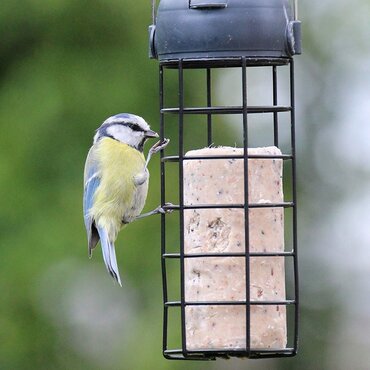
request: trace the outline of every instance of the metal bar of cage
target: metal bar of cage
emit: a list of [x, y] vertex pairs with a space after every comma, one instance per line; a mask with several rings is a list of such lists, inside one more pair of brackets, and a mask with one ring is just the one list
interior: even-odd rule
[[[167, 62], [160, 62], [160, 135], [163, 140], [165, 136], [165, 115], [170, 114], [178, 114], [179, 134], [178, 138], [179, 150], [179, 155], [166, 156], [162, 151], [161, 156], [161, 203], [164, 209], [179, 211], [180, 233], [180, 253], [168, 253], [166, 246], [166, 215], [161, 215], [161, 251], [164, 311], [163, 328], [163, 355], [169, 359], [211, 360], [221, 356], [227, 358], [231, 356], [255, 358], [286, 357], [293, 356], [297, 353], [299, 309], [297, 247], [297, 228], [295, 134], [294, 70], [293, 58], [288, 61], [290, 69], [290, 106], [277, 106], [278, 97], [277, 78], [277, 66], [285, 65], [279, 61], [272, 63], [273, 93], [273, 105], [269, 107], [249, 107], [247, 103], [247, 68], [258, 64], [243, 57], [239, 59], [237, 66], [242, 69], [242, 87], [243, 103], [242, 107], [212, 107], [211, 90], [211, 73], [212, 61], [205, 61], [199, 63], [182, 60]], [[244, 159], [244, 173], [248, 173], [248, 158], [269, 159], [280, 159], [291, 162], [292, 168], [291, 177], [292, 189], [292, 200], [287, 202], [254, 204], [247, 201], [242, 204], [208, 204], [190, 205], [184, 204], [183, 189], [183, 171], [184, 161], [200, 159], [204, 160], [223, 159]], [[245, 253], [210, 253], [188, 254], [184, 252], [184, 209], [238, 208], [244, 209], [245, 217]], [[187, 302], [185, 297], [184, 280], [184, 267], [185, 259], [201, 257], [235, 257], [246, 258], [246, 301], [223, 302], [211, 301]], [[186, 327], [185, 322], [186, 306], [200, 306], [203, 305], [244, 305], [246, 309], [246, 348], [242, 350], [238, 349], [200, 350], [188, 351], [186, 347]], [[244, 154], [232, 156], [200, 156], [188, 157], [184, 155], [184, 129], [186, 125], [184, 118], [186, 114], [207, 114], [207, 145], [212, 144], [212, 115], [221, 113], [226, 114], [243, 114], [243, 138]], [[280, 207], [293, 209], [293, 234], [292, 249], [284, 252], [250, 252], [248, 238], [249, 233], [248, 216], [250, 208], [264, 208]], [[249, 266], [251, 257], [276, 257], [289, 258], [293, 259], [294, 281], [294, 298], [282, 301], [250, 301]], [[251, 305], [281, 305], [294, 307], [294, 313], [293, 346], [282, 349], [255, 349], [250, 347], [250, 309]], [[291, 152], [280, 155], [248, 155], [248, 115], [259, 113], [273, 113], [274, 145], [279, 144], [279, 125], [278, 112], [290, 112], [291, 122]], [[185, 107], [184, 102], [184, 68], [198, 68], [206, 70], [207, 101], [207, 107]], [[178, 163], [179, 169], [179, 205], [167, 205], [165, 186], [165, 168], [167, 163]], [[168, 108], [164, 106], [164, 85], [163, 76], [166, 68], [178, 69], [178, 87], [179, 107]], [[180, 307], [181, 313], [181, 349], [169, 349], [168, 344], [168, 309]], [[168, 301], [166, 261], [180, 260], [180, 301]], [[244, 193], [248, 195], [248, 178], [245, 178]], [[235, 59], [231, 64], [235, 66]]]
[[[166, 260], [162, 257], [161, 261], [162, 277], [162, 284], [163, 304], [164, 308], [163, 313], [163, 321], [162, 344], [162, 348], [166, 348], [168, 340], [167, 334], [168, 320], [168, 308], [165, 303], [168, 301], [167, 288], [167, 281]], [[165, 164], [163, 160], [164, 152], [160, 150], [161, 163], [160, 161], [161, 184], [161, 204], [165, 204]], [[166, 253], [166, 222], [165, 215], [161, 213], [161, 254], [163, 257]], [[164, 104], [164, 70], [162, 64], [159, 67], [159, 103], [161, 109]], [[164, 123], [165, 117], [162, 113], [160, 116], [160, 139], [164, 141], [165, 133], [165, 127]], [[167, 356], [164, 351], [163, 354], [166, 358], [170, 359], [171, 357]]]
[[[244, 208], [246, 204], [206, 204], [188, 205], [182, 204], [184, 205], [163, 205], [162, 209], [166, 210], [197, 209], [233, 209]], [[248, 206], [250, 208], [290, 208], [294, 207], [294, 202], [282, 202], [280, 203], [249, 203]]]
[[297, 221], [298, 217], [297, 208], [297, 202], [296, 165], [296, 150], [295, 127], [295, 91], [294, 68], [294, 61], [295, 60], [291, 59], [290, 64], [290, 103], [292, 108], [291, 111], [291, 143], [292, 165], [292, 187], [294, 207], [293, 208], [293, 246], [295, 254], [294, 257], [294, 292], [295, 296], [294, 298], [296, 303], [295, 308], [294, 342], [295, 354], [297, 353], [298, 343], [299, 312], [299, 285], [298, 262], [298, 254], [297, 247], [298, 243], [297, 236]]
[[181, 325], [182, 347], [183, 353], [186, 354], [186, 336], [185, 313], [185, 301], [184, 264], [185, 263], [184, 256], [184, 202], [183, 179], [183, 167], [184, 145], [183, 135], [184, 125], [184, 117], [183, 113], [184, 105], [184, 85], [183, 66], [182, 59], [179, 60], [178, 77], [178, 81], [179, 89], [178, 93], [179, 101], [179, 136], [178, 140], [179, 152], [179, 215], [180, 229], [179, 227], [180, 235], [180, 275], [181, 307]]
[[[273, 65], [272, 69], [273, 75], [273, 106], [277, 106], [278, 99], [277, 92], [277, 67]], [[278, 112], [274, 110], [273, 114], [274, 128], [274, 145], [279, 148], [279, 139], [278, 120]]]
[[[296, 300], [287, 300], [265, 301], [258, 301], [242, 300], [240, 301], [183, 301], [185, 302], [180, 301], [176, 301], [166, 302], [166, 306], [178, 307], [187, 306], [202, 306], [206, 305], [219, 306], [238, 306], [261, 305], [294, 305]], [[246, 352], [250, 352], [249, 348]]]
[[248, 134], [248, 108], [247, 85], [247, 74], [246, 59], [244, 56], [241, 60], [242, 68], [242, 91], [243, 113], [242, 119], [243, 127], [243, 149], [244, 157], [243, 161], [244, 167], [244, 225], [245, 249], [245, 293], [246, 299], [245, 303], [246, 341], [246, 353], [249, 358], [251, 348], [250, 317], [250, 309], [251, 305], [250, 294], [250, 252], [249, 229], [249, 210], [250, 206], [249, 202], [248, 179], [248, 149], [249, 145]]
[[[215, 114], [243, 114], [243, 110], [244, 110], [243, 106], [223, 106], [219, 107], [188, 107], [183, 109], [182, 112], [184, 114], [208, 114], [206, 115]], [[271, 113], [288, 112], [292, 109], [287, 106], [249, 106], [248, 109], [248, 114]], [[170, 107], [172, 108], [163, 108], [160, 112], [165, 113], [179, 114], [179, 108]]]
[[[206, 77], [207, 81], [207, 109], [210, 110], [212, 103], [211, 90], [212, 92], [211, 81], [211, 70], [212, 69], [208, 68], [206, 69], [207, 73]], [[212, 146], [212, 113], [208, 111], [207, 116], [207, 140], [208, 146]]]
[[[191, 155], [193, 156], [183, 156], [183, 160], [185, 161], [190, 160], [196, 160], [203, 159], [201, 160], [223, 159], [244, 159], [244, 155], [214, 155], [212, 156], [210, 155], [206, 157], [202, 156], [195, 156]], [[253, 155], [247, 154], [248, 158], [261, 159], [284, 159], [282, 160], [292, 159], [292, 155], [287, 154], [277, 155]], [[160, 159], [165, 162], [177, 162], [179, 161], [179, 157], [177, 156], [164, 156]]]
[[[183, 257], [185, 258], [189, 258], [212, 257], [222, 257], [220, 258], [229, 257], [245, 257], [245, 253], [231, 252], [227, 253], [227, 252], [217, 253], [200, 253], [184, 254]], [[250, 257], [283, 257], [294, 256], [296, 252], [292, 251], [282, 252], [249, 252]], [[177, 259], [181, 258], [181, 253], [165, 253], [162, 258], [177, 258]]]

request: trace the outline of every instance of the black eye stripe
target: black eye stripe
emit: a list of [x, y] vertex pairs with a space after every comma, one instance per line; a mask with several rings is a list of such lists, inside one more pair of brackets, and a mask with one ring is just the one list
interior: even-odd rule
[[115, 139], [113, 136], [108, 133], [108, 129], [113, 126], [115, 125], [119, 125], [123, 126], [128, 127], [133, 131], [144, 133], [145, 129], [142, 128], [137, 124], [130, 122], [113, 122], [105, 125], [102, 125], [97, 131], [99, 134], [97, 138], [97, 140], [99, 140], [103, 137], [109, 137], [113, 139]]
[[129, 122], [119, 122], [118, 124], [122, 125], [123, 126], [129, 127], [134, 131], [139, 131], [143, 132], [144, 131], [141, 127], [136, 124]]

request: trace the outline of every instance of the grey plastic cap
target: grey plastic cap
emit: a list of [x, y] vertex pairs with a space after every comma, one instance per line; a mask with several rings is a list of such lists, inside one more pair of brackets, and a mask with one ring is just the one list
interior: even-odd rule
[[294, 55], [301, 53], [301, 37], [300, 22], [294, 19], [292, 10], [289, 0], [160, 0], [157, 13], [156, 25], [150, 26], [150, 57], [157, 58], [162, 61], [180, 59], [228, 58], [241, 57], [268, 59], [275, 58], [289, 58]]

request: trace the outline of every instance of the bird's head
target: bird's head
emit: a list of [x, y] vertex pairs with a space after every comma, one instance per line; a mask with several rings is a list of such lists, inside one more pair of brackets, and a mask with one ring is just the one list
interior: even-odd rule
[[108, 137], [131, 146], [140, 151], [143, 151], [143, 147], [147, 138], [154, 138], [159, 137], [157, 133], [151, 130], [147, 122], [141, 117], [136, 115], [125, 113], [121, 113], [110, 117], [104, 121], [100, 127], [98, 128], [94, 137], [94, 144], [102, 138]]

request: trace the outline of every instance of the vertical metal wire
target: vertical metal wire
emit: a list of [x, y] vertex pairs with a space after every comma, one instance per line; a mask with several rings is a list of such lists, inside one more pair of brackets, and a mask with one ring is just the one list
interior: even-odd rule
[[249, 209], [248, 172], [248, 117], [247, 94], [247, 81], [246, 58], [242, 57], [242, 90], [243, 112], [243, 136], [244, 158], [244, 222], [245, 244], [245, 275], [246, 297], [246, 306], [245, 304], [246, 312], [246, 351], [250, 354], [250, 307], [251, 309], [250, 300], [250, 263], [249, 228]]
[[183, 138], [184, 122], [184, 88], [183, 65], [183, 60], [179, 59], [178, 80], [179, 88], [178, 92], [179, 104], [179, 115], [178, 119], [179, 127], [178, 148], [179, 154], [179, 206], [180, 238], [180, 255], [181, 301], [181, 324], [182, 347], [183, 353], [186, 353], [186, 346], [185, 303], [184, 262], [184, 210], [183, 173], [184, 142]]
[[[161, 214], [161, 259], [162, 277], [163, 299], [164, 310], [163, 313], [163, 353], [167, 348], [167, 339], [168, 317], [168, 308], [166, 305], [167, 300], [168, 302], [167, 285], [166, 258], [162, 257], [166, 254], [166, 219], [165, 214]], [[164, 115], [162, 112], [164, 105], [164, 68], [160, 63], [159, 70], [159, 97], [160, 113], [160, 139], [163, 140], [165, 136], [164, 119]], [[160, 160], [161, 186], [161, 206], [163, 207], [166, 201], [165, 190], [165, 164], [161, 159], [165, 156], [162, 150], [160, 153], [161, 162]]]
[[297, 247], [298, 243], [297, 238], [297, 204], [296, 163], [296, 151], [295, 128], [295, 92], [294, 88], [295, 84], [294, 75], [294, 61], [292, 58], [290, 61], [290, 93], [291, 115], [291, 143], [292, 165], [292, 180], [293, 204], [293, 242], [294, 254], [293, 258], [294, 262], [294, 286], [295, 294], [294, 301], [295, 299], [294, 340], [294, 349], [295, 353], [297, 352], [298, 344], [299, 315], [299, 286], [298, 263], [298, 254]]
[[[212, 95], [211, 76], [211, 70], [208, 66], [207, 70], [207, 107], [211, 107], [212, 105]], [[207, 142], [208, 146], [211, 146], [213, 142], [212, 141], [212, 114], [210, 113], [208, 114], [207, 115]]]
[[[273, 83], [273, 106], [277, 106], [278, 102], [277, 73], [277, 67], [273, 65], [272, 69]], [[278, 112], [275, 111], [273, 114], [274, 134], [274, 145], [279, 148], [279, 143], [278, 116]]]

